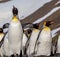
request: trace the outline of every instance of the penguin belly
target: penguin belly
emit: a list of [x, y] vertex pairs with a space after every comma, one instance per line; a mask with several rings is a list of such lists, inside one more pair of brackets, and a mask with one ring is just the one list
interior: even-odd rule
[[40, 44], [38, 46], [37, 54], [38, 56], [43, 55], [49, 56], [51, 54], [51, 50], [52, 40], [50, 29], [49, 31], [46, 31], [42, 30], [41, 34], [40, 34], [38, 42], [40, 42]]
[[9, 45], [8, 38], [8, 33], [7, 33], [4, 39], [4, 42], [2, 46], [3, 52], [4, 55], [7, 56], [11, 56], [11, 54], [13, 54], [12, 50], [9, 49]]
[[26, 35], [23, 33], [23, 35], [22, 46], [25, 47], [25, 45], [28, 39]]
[[9, 47], [12, 51], [14, 54], [18, 54], [19, 56], [21, 48], [21, 43], [23, 34], [22, 27], [19, 21], [17, 22], [11, 22], [10, 27], [9, 25], [8, 35]]
[[59, 34], [57, 45], [57, 49], [56, 53], [60, 53], [60, 36]]
[[23, 49], [22, 50], [23, 55], [25, 50], [26, 46], [25, 48], [26, 44], [26, 43], [28, 39], [25, 33], [23, 33], [23, 35], [22, 46]]
[[35, 44], [38, 36], [40, 30], [33, 30], [30, 38], [29, 46], [27, 50], [27, 54], [30, 55], [34, 53]]

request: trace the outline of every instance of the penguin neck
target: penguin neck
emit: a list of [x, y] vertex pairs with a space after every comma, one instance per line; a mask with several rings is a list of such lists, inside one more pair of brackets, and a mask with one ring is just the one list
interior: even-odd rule
[[50, 30], [50, 27], [46, 26], [44, 26], [44, 30], [46, 31]]
[[49, 27], [45, 25], [42, 27], [46, 28], [44, 27]]
[[18, 17], [14, 15], [13, 18], [12, 22], [13, 21], [14, 22], [18, 22], [19, 21]]
[[36, 31], [40, 30], [35, 28], [32, 30]]
[[4, 33], [0, 33], [0, 35], [4, 35]]

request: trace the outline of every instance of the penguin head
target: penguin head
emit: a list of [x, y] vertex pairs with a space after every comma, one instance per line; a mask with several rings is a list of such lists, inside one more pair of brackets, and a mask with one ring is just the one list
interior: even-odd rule
[[26, 31], [30, 29], [32, 30], [33, 26], [32, 23], [24, 23], [26, 24], [22, 24], [22, 26], [25, 32]]
[[13, 20], [11, 21], [16, 22], [20, 21], [19, 20], [17, 16], [18, 16], [18, 10], [14, 5], [12, 10], [13, 16]]
[[9, 27], [9, 23], [7, 23], [3, 25], [3, 29], [8, 28]]
[[23, 23], [23, 28], [26, 33], [25, 33], [27, 36], [29, 38], [31, 34], [33, 26], [32, 23], [25, 23], [24, 25]]
[[45, 24], [43, 25], [48, 27], [54, 23], [53, 21], [46, 21], [43, 23]]
[[12, 11], [12, 12], [14, 16], [18, 15], [18, 10], [14, 5]]
[[30, 29], [28, 29], [28, 34], [31, 34], [32, 30]]
[[38, 29], [39, 29], [39, 23], [35, 23], [37, 24], [33, 24], [33, 28]]
[[3, 28], [0, 28], [0, 34], [3, 33]]

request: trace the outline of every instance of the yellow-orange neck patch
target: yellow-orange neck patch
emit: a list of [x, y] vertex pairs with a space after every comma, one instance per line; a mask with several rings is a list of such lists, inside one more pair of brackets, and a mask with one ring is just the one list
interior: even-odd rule
[[49, 31], [51, 29], [49, 27], [45, 27], [44, 29], [45, 31]]
[[0, 35], [4, 35], [4, 33], [0, 33]]
[[35, 33], [36, 32], [40, 29], [34, 29]]
[[14, 16], [12, 21], [14, 22], [18, 22], [19, 21], [17, 17], [15, 16]]

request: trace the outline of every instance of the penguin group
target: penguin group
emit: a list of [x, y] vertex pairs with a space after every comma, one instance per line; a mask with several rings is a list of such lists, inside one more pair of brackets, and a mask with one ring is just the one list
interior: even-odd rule
[[[18, 10], [14, 5], [12, 11], [13, 16], [11, 22], [9, 23], [4, 24], [2, 27], [1, 29], [0, 27], [0, 57], [30, 57], [45, 56], [54, 56], [56, 54], [60, 54], [60, 36], [59, 34], [58, 40], [56, 46], [55, 44], [53, 48], [52, 32], [50, 31], [52, 31], [50, 27], [50, 25], [51, 25], [55, 22], [51, 21], [44, 21], [43, 24], [42, 29], [40, 29], [40, 23], [33, 24], [31, 23], [27, 23], [23, 25], [22, 23], [21, 25], [21, 23], [18, 16]], [[6, 29], [8, 28], [8, 29], [5, 33], [4, 30]]]

